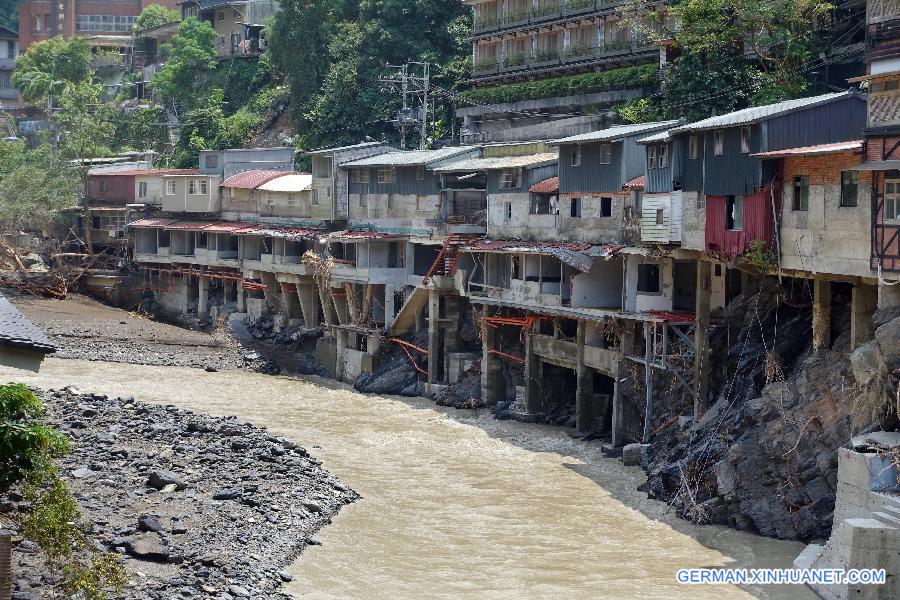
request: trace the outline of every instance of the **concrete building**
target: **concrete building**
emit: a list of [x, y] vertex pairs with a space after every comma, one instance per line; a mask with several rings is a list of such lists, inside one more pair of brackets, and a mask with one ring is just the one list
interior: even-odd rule
[[[457, 116], [463, 119], [462, 139], [468, 143], [549, 139], [591, 131], [608, 124], [602, 110], [632, 98], [642, 97], [656, 89], [656, 73], [667, 61], [667, 48], [663, 45], [656, 45], [622, 19], [618, 4], [597, 0], [465, 0], [473, 9], [472, 58], [474, 67], [471, 83], [482, 90], [523, 82], [527, 83], [551, 78], [560, 80], [631, 67], [641, 67], [629, 84], [613, 89], [602, 86], [579, 95], [561, 96], [551, 93], [545, 97], [533, 95], [514, 101], [491, 101], [490, 93], [480, 102], [457, 110]], [[653, 15], [646, 27], [664, 27], [669, 20], [664, 2], [646, 4], [646, 10]]]
[[4, 297], [0, 295], [0, 364], [5, 366], [29, 371], [38, 372], [41, 364], [46, 356], [55, 352], [57, 348], [46, 336], [42, 331], [20, 312]]
[[19, 55], [19, 34], [15, 31], [5, 27], [0, 27], [0, 110], [13, 110], [21, 108], [17, 90], [12, 82], [12, 77], [15, 67], [15, 60]]
[[350, 146], [325, 149], [308, 152], [312, 167], [312, 193], [318, 197], [320, 202], [332, 207], [332, 221], [348, 221], [350, 202], [349, 198], [350, 176], [350, 171], [340, 168], [343, 164], [397, 150], [379, 142], [366, 142]]
[[277, 0], [183, 0], [177, 3], [181, 6], [183, 18], [195, 17], [209, 22], [213, 27], [217, 35], [215, 49], [220, 57], [257, 57], [265, 50], [267, 41], [263, 32], [264, 23], [281, 9]]

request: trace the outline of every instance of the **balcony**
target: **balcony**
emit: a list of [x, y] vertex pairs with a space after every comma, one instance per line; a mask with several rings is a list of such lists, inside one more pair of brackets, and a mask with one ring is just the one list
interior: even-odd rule
[[576, 45], [560, 51], [551, 51], [545, 50], [534, 53], [521, 53], [510, 56], [504, 62], [488, 59], [478, 61], [474, 64], [473, 73], [476, 78], [499, 74], [504, 74], [521, 71], [527, 71], [571, 64], [587, 63], [625, 55], [659, 50], [648, 42], [642, 40], [638, 41], [616, 41], [597, 46], [588, 46]]
[[900, 57], [900, 18], [869, 25], [866, 34], [866, 62], [870, 63], [876, 61]]
[[528, 10], [504, 11], [494, 14], [476, 18], [473, 25], [473, 34], [477, 36], [498, 30], [519, 28], [525, 26], [544, 23], [563, 18], [573, 17], [600, 10], [607, 10], [623, 4], [622, 0], [550, 0]]

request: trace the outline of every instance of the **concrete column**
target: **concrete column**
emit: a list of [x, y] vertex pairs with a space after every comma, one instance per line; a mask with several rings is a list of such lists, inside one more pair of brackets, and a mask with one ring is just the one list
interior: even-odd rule
[[612, 447], [619, 447], [625, 445], [625, 436], [627, 427], [625, 411], [621, 388], [621, 381], [628, 371], [626, 355], [630, 355], [633, 351], [634, 343], [634, 330], [632, 321], [625, 321], [623, 331], [619, 340], [619, 349], [617, 365], [617, 372], [614, 387], [612, 423]]
[[428, 344], [428, 384], [439, 383], [439, 377], [438, 368], [440, 356], [440, 341], [439, 337], [440, 333], [440, 295], [437, 289], [429, 289], [429, 296]]
[[813, 348], [816, 352], [829, 349], [831, 344], [831, 304], [832, 300], [831, 285], [831, 281], [823, 278], [816, 278], [814, 281], [814, 294], [812, 326], [813, 326]]
[[241, 282], [237, 282], [236, 295], [236, 304], [237, 312], [243, 313], [246, 312], [246, 291], [242, 286]]
[[319, 318], [319, 299], [318, 286], [314, 283], [302, 283], [295, 286], [300, 303], [301, 310], [306, 327], [317, 327], [320, 325]]
[[356, 302], [355, 289], [354, 284], [348, 283], [344, 283], [344, 289], [346, 293], [346, 303], [349, 314], [349, 323], [359, 323], [359, 308]]
[[506, 399], [505, 394], [505, 387], [500, 360], [495, 355], [489, 354], [490, 350], [495, 349], [499, 332], [491, 327], [485, 326], [483, 338], [482, 371], [481, 380], [483, 400], [490, 405]]
[[423, 330], [426, 326], [424, 311], [424, 305], [415, 312], [415, 331], [418, 332]]
[[710, 375], [710, 352], [708, 334], [708, 330], [710, 318], [712, 263], [700, 260], [697, 265], [696, 304], [695, 349], [694, 362], [694, 417], [697, 421], [706, 411], [708, 407], [709, 379]]
[[584, 319], [579, 319], [577, 328], [576, 343], [576, 379], [577, 383], [576, 396], [576, 428], [581, 433], [588, 433], [597, 428], [598, 407], [594, 406], [593, 373], [591, 369], [585, 365], [584, 357], [585, 353], [585, 337], [586, 323]]
[[851, 310], [851, 350], [855, 349], [874, 338], [874, 329], [872, 321], [873, 314], [877, 307], [877, 286], [861, 284], [854, 286], [852, 291]]
[[335, 353], [336, 357], [335, 368], [335, 379], [342, 382], [345, 372], [345, 353], [348, 343], [348, 332], [340, 329], [335, 330], [336, 342], [336, 349]]
[[198, 287], [199, 291], [198, 296], [197, 314], [200, 316], [207, 314], [208, 310], [209, 290], [209, 279], [202, 277], [198, 277]]
[[542, 363], [537, 355], [534, 351], [533, 336], [532, 331], [526, 331], [525, 334], [525, 402], [527, 412], [531, 414], [541, 414], [543, 411], [543, 400]]
[[329, 326], [334, 324], [336, 320], [336, 314], [334, 301], [330, 293], [330, 288], [322, 284], [317, 281], [316, 287], [318, 288], [319, 301], [322, 308], [322, 312], [325, 325]]
[[280, 282], [280, 286], [286, 314], [289, 320], [299, 319], [302, 315], [298, 296], [294, 284]]
[[900, 306], [900, 285], [878, 285], [878, 309], [886, 309]]
[[450, 357], [451, 353], [459, 351], [458, 329], [457, 324], [459, 323], [460, 315], [461, 297], [454, 295], [444, 296], [445, 308], [445, 313], [443, 321], [443, 367], [444, 379], [448, 380]]

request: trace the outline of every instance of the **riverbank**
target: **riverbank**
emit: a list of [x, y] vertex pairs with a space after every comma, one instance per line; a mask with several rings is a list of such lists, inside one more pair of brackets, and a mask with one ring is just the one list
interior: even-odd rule
[[677, 518], [664, 504], [650, 499], [636, 489], [646, 478], [641, 469], [603, 458], [600, 444], [573, 439], [560, 427], [495, 420], [490, 412], [435, 407], [433, 400], [361, 394], [344, 385], [326, 379], [275, 377], [237, 371], [210, 373], [195, 369], [49, 359], [39, 375], [0, 369], [0, 377], [47, 388], [69, 385], [114, 397], [133, 394], [139, 401], [169, 405], [217, 416], [236, 415], [279, 436], [303, 442], [331, 473], [364, 498], [344, 508], [316, 537], [323, 545], [308, 547], [287, 571], [293, 578], [283, 591], [304, 599], [493, 598], [591, 598], [742, 599], [805, 600], [814, 597], [803, 587], [680, 586], [674, 578], [677, 568], [710, 566], [787, 568], [804, 547], [718, 526], [697, 526]]
[[[72, 452], [57, 463], [100, 547], [122, 554], [130, 579], [124, 597], [138, 599], [156, 599], [180, 597], [251, 598], [284, 598], [278, 589], [292, 577], [284, 571], [307, 545], [316, 543], [312, 536], [344, 506], [359, 497], [330, 474], [302, 446], [234, 418], [206, 416], [169, 405], [144, 404], [131, 397], [110, 397], [100, 394], [81, 394], [72, 389], [40, 392], [48, 411], [48, 421], [72, 440]], [[51, 576], [28, 540], [17, 544], [14, 551], [15, 599], [26, 600], [50, 597]], [[15, 501], [5, 506], [15, 512]]]

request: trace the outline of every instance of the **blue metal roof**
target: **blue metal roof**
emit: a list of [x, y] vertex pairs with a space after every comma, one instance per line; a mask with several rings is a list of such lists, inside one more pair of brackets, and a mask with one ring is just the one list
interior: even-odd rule
[[56, 346], [49, 340], [45, 334], [20, 312], [4, 297], [0, 295], [0, 346], [20, 348], [43, 354], [50, 354], [57, 350]]

